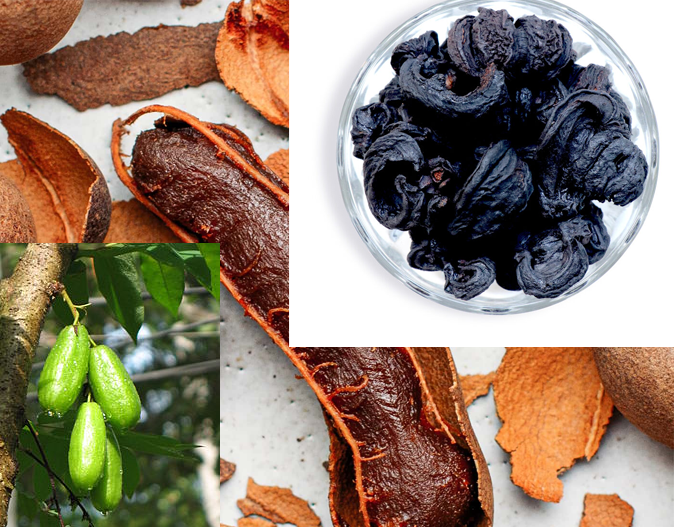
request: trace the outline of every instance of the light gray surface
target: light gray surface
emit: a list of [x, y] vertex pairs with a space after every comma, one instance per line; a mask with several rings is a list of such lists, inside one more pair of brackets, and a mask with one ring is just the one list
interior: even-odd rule
[[[235, 125], [250, 137], [258, 154], [263, 159], [276, 150], [288, 147], [288, 129], [272, 125], [256, 111], [250, 107], [235, 93], [229, 91], [221, 81], [210, 82], [198, 87], [174, 91], [150, 101], [139, 101], [116, 107], [107, 105], [80, 113], [56, 96], [34, 95], [24, 78], [21, 66], [0, 67], [0, 113], [12, 107], [28, 112], [69, 136], [93, 158], [105, 176], [113, 199], [127, 199], [132, 196], [115, 174], [110, 155], [111, 128], [114, 119], [127, 117], [136, 110], [151, 103], [174, 106], [205, 120]], [[167, 25], [196, 25], [203, 22], [215, 22], [223, 20], [229, 1], [204, 0], [198, 6], [181, 8], [179, 0], [85, 0], [82, 11], [70, 31], [55, 49], [97, 36], [117, 33], [121, 31], [134, 32], [146, 26]], [[0, 126], [0, 162], [15, 158], [4, 127]], [[132, 140], [124, 142], [124, 150], [129, 152]], [[154, 115], [142, 122], [150, 127]]]
[[[241, 308], [223, 291], [225, 331], [222, 341], [221, 394], [221, 456], [237, 464], [237, 470], [233, 478], [221, 486], [221, 522], [233, 526], [241, 515], [235, 501], [244, 497], [247, 478], [252, 477], [260, 484], [289, 487], [299, 496], [309, 501], [325, 526], [331, 526], [327, 501], [328, 475], [322, 464], [328, 458], [328, 439], [320, 407], [308, 385], [294, 376], [298, 373], [284, 355], [252, 320], [243, 318]], [[500, 426], [491, 394], [478, 400], [469, 408], [470, 418], [489, 465], [494, 487], [496, 527], [577, 527], [581, 521], [584, 493], [617, 493], [635, 508], [634, 527], [662, 527], [671, 525], [674, 512], [674, 452], [644, 436], [620, 415], [614, 415], [597, 454], [590, 462], [580, 461], [561, 478], [564, 484], [564, 497], [560, 504], [543, 503], [530, 498], [510, 482], [509, 456], [504, 453], [494, 439]], [[452, 348], [460, 374], [486, 373], [497, 368], [505, 348]]]

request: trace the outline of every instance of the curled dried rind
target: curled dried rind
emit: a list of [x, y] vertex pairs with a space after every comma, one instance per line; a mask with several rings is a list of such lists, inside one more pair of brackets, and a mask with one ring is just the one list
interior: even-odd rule
[[409, 135], [401, 132], [392, 132], [377, 139], [368, 150], [364, 161], [365, 189], [370, 209], [380, 223], [389, 228], [408, 229], [420, 219], [424, 202], [424, 194], [417, 185], [420, 171], [424, 163], [423, 155], [417, 141]]
[[516, 273], [518, 282], [523, 291], [538, 298], [555, 298], [562, 294], [570, 287], [581, 280], [587, 271], [589, 264], [589, 258], [582, 241], [575, 237], [569, 237], [566, 231], [559, 228], [544, 231], [530, 238], [524, 249], [516, 254], [515, 258], [518, 262]]
[[293, 348], [287, 353], [314, 391], [324, 408], [331, 439], [330, 471], [331, 475], [330, 501], [333, 523], [340, 526], [365, 527], [372, 525], [458, 525], [486, 527], [492, 525], [493, 509], [491, 483], [486, 465], [469, 423], [451, 354], [447, 348]]
[[218, 70], [222, 79], [229, 89], [235, 90], [248, 103], [274, 124], [289, 127], [289, 0], [251, 0], [249, 4], [242, 0], [229, 4], [223, 26], [219, 33], [215, 53]]
[[12, 171], [13, 181], [25, 197], [36, 223], [37, 241], [46, 242], [102, 242], [109, 225], [111, 213], [111, 200], [105, 179], [93, 160], [78, 146], [70, 138], [29, 114], [10, 108], [0, 119], [7, 130], [9, 139], [21, 164], [22, 171]]
[[515, 23], [513, 55], [508, 65], [511, 71], [516, 69], [519, 74], [529, 75], [548, 79], [557, 75], [569, 62], [573, 58], [572, 39], [565, 27], [553, 20], [543, 20], [534, 15], [519, 18]]
[[448, 53], [453, 65], [465, 73], [477, 77], [489, 64], [493, 63], [500, 67], [506, 65], [511, 58], [515, 31], [513, 20], [505, 10], [496, 11], [480, 7], [478, 17], [468, 15], [456, 21], [450, 29], [447, 42]]
[[482, 74], [478, 85], [475, 89], [464, 95], [460, 95], [448, 88], [445, 75], [437, 74], [427, 78], [422, 71], [424, 64], [424, 56], [406, 61], [401, 67], [399, 79], [400, 87], [407, 96], [415, 99], [423, 104], [428, 108], [442, 115], [452, 118], [464, 116], [475, 118], [481, 118], [507, 100], [507, 92], [504, 73], [496, 68], [494, 64], [489, 65]]
[[497, 412], [503, 424], [496, 438], [500, 446], [509, 453], [512, 467], [511, 480], [531, 497], [548, 502], [559, 502], [563, 494], [563, 484], [558, 476], [581, 458], [591, 459], [596, 453], [613, 410], [613, 403], [603, 387], [595, 364], [591, 348], [509, 348], [498, 369], [493, 384]]
[[[221, 244], [221, 281], [250, 316], [281, 346], [287, 346], [289, 331], [288, 278], [289, 274], [288, 219], [289, 208], [288, 185], [262, 163], [244, 134], [232, 127], [203, 122], [175, 108], [163, 106], [149, 106], [138, 111], [124, 121], [114, 122], [112, 147], [113, 161], [119, 177], [139, 201], [162, 220], [182, 240], [188, 242], [206, 241]], [[137, 139], [132, 162], [133, 172], [123, 163], [120, 143], [126, 127], [143, 115], [154, 112], [163, 113], [165, 117], [156, 122], [156, 128], [142, 133]]]
[[487, 258], [479, 258], [470, 261], [460, 260], [454, 263], [448, 262], [444, 265], [445, 285], [445, 290], [461, 300], [468, 300], [484, 292], [494, 281], [496, 277], [496, 269], [494, 263]]

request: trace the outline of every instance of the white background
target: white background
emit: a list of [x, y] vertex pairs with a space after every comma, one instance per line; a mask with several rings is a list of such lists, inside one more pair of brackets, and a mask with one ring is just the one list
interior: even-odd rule
[[672, 342], [672, 215], [671, 198], [674, 188], [670, 153], [674, 138], [672, 134], [672, 74], [666, 70], [671, 62], [671, 4], [659, 1], [568, 0], [564, 3], [582, 13], [606, 30], [634, 62], [645, 83], [654, 107], [660, 132], [661, 160], [658, 185], [649, 216], [633, 244], [606, 275], [578, 294], [554, 306], [531, 313], [496, 317], [461, 312], [439, 305], [412, 292], [377, 263], [353, 228], [341, 198], [336, 169], [336, 142], [339, 115], [348, 90], [366, 58], [393, 29], [418, 12], [438, 2], [431, 0], [342, 0], [325, 4], [294, 0], [292, 15], [291, 92], [293, 111], [292, 201], [291, 228], [291, 344], [295, 346], [324, 345], [488, 345], [664, 345]]
[[[237, 464], [235, 476], [221, 486], [221, 522], [234, 527], [241, 514], [235, 502], [245, 496], [247, 479], [252, 476], [258, 484], [290, 487], [296, 494], [310, 503], [326, 527], [331, 525], [328, 506], [328, 474], [322, 464], [328, 459], [329, 443], [320, 404], [304, 380], [296, 378], [297, 371], [286, 357], [251, 319], [243, 318], [241, 308], [226, 294], [222, 301], [225, 330], [222, 337], [221, 380], [221, 456]], [[511, 482], [509, 457], [494, 440], [500, 425], [491, 393], [477, 400], [468, 409], [471, 422], [488, 463], [493, 485], [495, 506], [495, 527], [578, 527], [582, 514], [584, 496], [587, 492], [603, 494], [617, 493], [635, 508], [634, 527], [671, 527], [674, 516], [674, 452], [644, 435], [616, 412], [610, 422], [597, 454], [590, 462], [580, 461], [561, 477], [564, 487], [564, 496], [559, 504], [546, 503], [530, 498]], [[452, 349], [459, 373], [486, 373], [497, 369], [505, 348], [456, 348]]]

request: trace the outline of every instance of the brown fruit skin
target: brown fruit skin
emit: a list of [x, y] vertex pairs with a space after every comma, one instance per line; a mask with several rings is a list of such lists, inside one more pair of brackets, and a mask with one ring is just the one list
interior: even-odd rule
[[594, 353], [600, 376], [607, 392], [613, 399], [615, 405], [628, 420], [653, 439], [669, 447], [674, 449], [674, 364], [674, 348], [658, 347], [645, 348], [635, 347], [622, 348], [595, 348]]
[[5, 178], [0, 175], [0, 242], [10, 243], [15, 242], [32, 242], [37, 241], [36, 230], [33, 217], [28, 205], [20, 191], [11, 180]]
[[83, 0], [0, 0], [0, 65], [20, 64], [48, 52], [52, 48], [65, 36], [77, 17], [83, 4]]

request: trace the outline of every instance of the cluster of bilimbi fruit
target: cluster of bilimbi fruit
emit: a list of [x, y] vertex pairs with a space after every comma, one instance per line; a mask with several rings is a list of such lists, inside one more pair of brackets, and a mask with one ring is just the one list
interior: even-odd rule
[[80, 395], [87, 376], [90, 390], [87, 401], [80, 405], [71, 435], [68, 456], [69, 472], [77, 495], [90, 494], [91, 501], [95, 508], [103, 513], [111, 512], [119, 503], [122, 497], [122, 462], [120, 449], [115, 433], [135, 426], [140, 418], [141, 404], [135, 385], [115, 352], [105, 345], [90, 346], [89, 333], [82, 324], [66, 326], [58, 336], [54, 346], [48, 355], [38, 383], [38, 396], [41, 406], [51, 414], [62, 415], [70, 409]]

